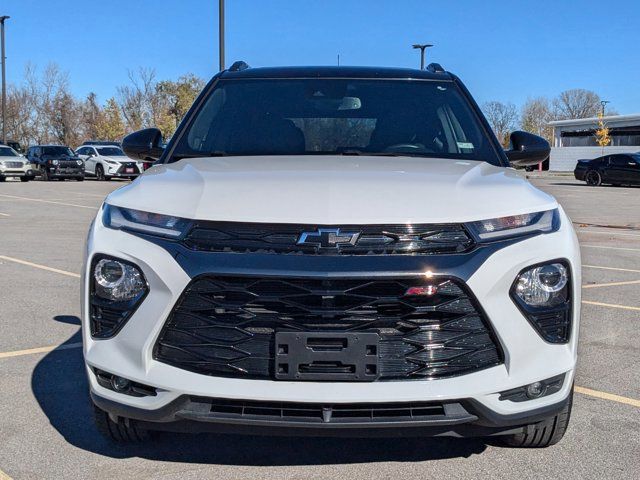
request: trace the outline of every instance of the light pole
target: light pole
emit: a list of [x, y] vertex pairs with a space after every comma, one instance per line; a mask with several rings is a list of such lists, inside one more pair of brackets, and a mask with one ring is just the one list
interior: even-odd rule
[[0, 16], [0, 35], [1, 49], [0, 54], [2, 62], [1, 61], [2, 79], [2, 98], [1, 102], [2, 114], [2, 143], [6, 144], [6, 118], [5, 114], [6, 110], [6, 85], [5, 66], [6, 62], [5, 47], [5, 20], [9, 19], [9, 16]]
[[426, 49], [434, 46], [433, 44], [414, 44], [412, 47], [415, 49], [420, 49], [421, 53], [421, 64], [420, 69], [424, 71], [425, 59], [425, 51]]
[[601, 101], [601, 116], [604, 117], [605, 115], [605, 108], [606, 104], [610, 103], [610, 101], [602, 100]]
[[220, 71], [225, 70], [225, 27], [224, 0], [219, 0], [219, 67]]

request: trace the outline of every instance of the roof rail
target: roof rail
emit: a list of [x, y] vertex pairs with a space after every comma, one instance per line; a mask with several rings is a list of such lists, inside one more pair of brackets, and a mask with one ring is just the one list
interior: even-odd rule
[[246, 62], [242, 61], [235, 61], [228, 70], [233, 72], [245, 70], [251, 67]]
[[436, 63], [431, 63], [427, 66], [426, 70], [431, 72], [434, 73], [445, 73], [444, 69], [440, 64]]

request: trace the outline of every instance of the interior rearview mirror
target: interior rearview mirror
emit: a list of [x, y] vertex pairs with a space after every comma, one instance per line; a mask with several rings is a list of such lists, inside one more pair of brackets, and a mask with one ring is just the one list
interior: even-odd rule
[[534, 165], [547, 159], [550, 154], [550, 145], [544, 138], [524, 131], [514, 131], [510, 137], [510, 149], [505, 152], [511, 165], [515, 167], [521, 167]]
[[164, 151], [162, 135], [159, 129], [155, 128], [149, 128], [137, 131], [125, 137], [122, 142], [122, 148], [127, 156], [133, 159], [145, 161], [154, 161], [160, 158]]

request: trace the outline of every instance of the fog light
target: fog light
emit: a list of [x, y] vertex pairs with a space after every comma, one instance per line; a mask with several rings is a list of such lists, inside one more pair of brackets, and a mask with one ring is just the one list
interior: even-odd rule
[[128, 379], [114, 375], [111, 379], [111, 384], [114, 390], [118, 392], [123, 392], [128, 391], [131, 385], [131, 383]]
[[527, 397], [532, 399], [540, 397], [544, 394], [546, 389], [545, 385], [541, 382], [536, 382], [529, 384], [526, 388], [526, 393]]

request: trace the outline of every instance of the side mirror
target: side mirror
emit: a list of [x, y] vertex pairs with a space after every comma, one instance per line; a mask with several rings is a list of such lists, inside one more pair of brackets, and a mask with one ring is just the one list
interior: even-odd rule
[[527, 132], [520, 131], [516, 131], [511, 134], [510, 139], [511, 148], [505, 152], [510, 162], [511, 166], [518, 167], [522, 167], [534, 165], [547, 159], [550, 154], [550, 144], [543, 138]]
[[160, 158], [164, 151], [164, 147], [162, 147], [162, 135], [159, 129], [155, 128], [149, 128], [137, 131], [125, 137], [122, 142], [122, 148], [126, 155], [131, 158], [144, 161], [149, 160], [154, 161]]

